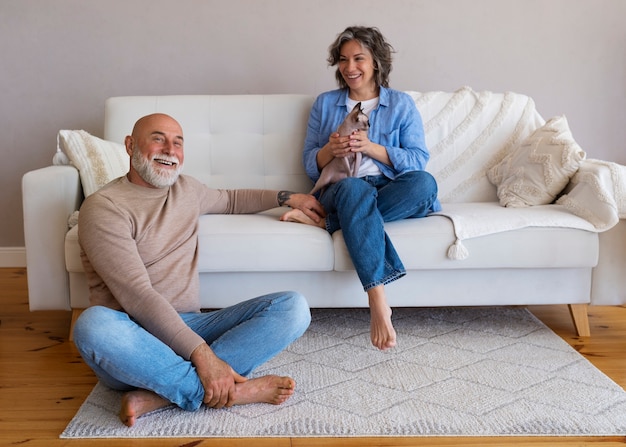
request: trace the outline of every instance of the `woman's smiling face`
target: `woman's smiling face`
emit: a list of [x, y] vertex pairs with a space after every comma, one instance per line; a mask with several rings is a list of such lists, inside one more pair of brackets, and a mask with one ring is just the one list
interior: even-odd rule
[[366, 48], [361, 45], [361, 43], [355, 40], [350, 40], [342, 45], [340, 52], [339, 69], [342, 76], [351, 91], [369, 91], [377, 89], [374, 74], [374, 61], [371, 52]]

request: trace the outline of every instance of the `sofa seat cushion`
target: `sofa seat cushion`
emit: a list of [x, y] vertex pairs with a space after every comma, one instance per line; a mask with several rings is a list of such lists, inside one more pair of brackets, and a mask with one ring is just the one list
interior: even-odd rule
[[296, 223], [279, 221], [279, 216], [288, 209], [278, 208], [264, 213], [245, 215], [204, 215], [199, 218], [199, 272], [248, 272], [305, 271], [332, 271], [334, 266], [332, 240], [328, 232], [320, 228]]
[[[448, 249], [455, 241], [455, 231], [452, 221], [447, 217], [440, 215], [433, 215], [420, 219], [410, 219], [387, 223], [385, 228], [407, 270], [464, 269], [497, 268], [551, 268], [592, 267], [596, 265], [598, 260], [598, 236], [596, 232], [565, 225], [571, 223], [570, 215], [555, 207], [554, 215], [555, 223], [563, 215], [564, 226], [529, 226], [508, 231], [499, 231], [462, 241], [470, 255], [464, 260], [452, 260], [447, 255]], [[355, 270], [346, 248], [342, 232], [338, 231], [332, 235], [335, 251], [335, 269], [339, 271]], [[482, 207], [476, 207], [478, 215]], [[518, 213], [530, 209], [518, 209]]]
[[[243, 215], [204, 215], [199, 218], [198, 238], [200, 247], [199, 252], [198, 269], [200, 273], [207, 272], [326, 271], [332, 271], [334, 266], [332, 238], [324, 229], [301, 224], [279, 221], [279, 217], [287, 208], [278, 208], [263, 213]], [[78, 241], [77, 225], [67, 233], [65, 243], [66, 267], [69, 272], [83, 272], [80, 256], [80, 247]]]
[[[452, 260], [447, 257], [448, 248], [455, 242], [455, 230], [451, 219], [441, 215], [434, 215], [421, 219], [409, 219], [388, 223], [385, 227], [407, 270], [506, 268], [546, 268], [595, 267], [598, 259], [598, 236], [596, 232], [571, 227], [571, 214], [562, 212], [561, 207], [554, 207], [554, 222], [564, 218], [564, 226], [530, 226], [509, 231], [501, 231], [463, 241], [470, 254], [464, 260]], [[199, 272], [262, 272], [353, 271], [354, 267], [347, 251], [341, 229], [331, 236], [323, 229], [307, 225], [277, 220], [286, 208], [278, 208], [263, 213], [248, 215], [206, 215], [199, 218]], [[65, 245], [67, 271], [82, 272], [76, 226], [67, 233]], [[476, 206], [477, 220], [484, 207]], [[518, 209], [514, 212], [532, 212], [532, 208]]]
[[65, 255], [65, 264], [66, 270], [70, 273], [79, 273], [84, 272], [80, 256], [80, 246], [78, 240], [78, 225], [74, 225], [66, 234], [64, 243]]

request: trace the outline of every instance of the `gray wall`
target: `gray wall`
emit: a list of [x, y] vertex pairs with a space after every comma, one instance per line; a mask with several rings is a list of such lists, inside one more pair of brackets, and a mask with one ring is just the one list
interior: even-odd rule
[[120, 95], [167, 94], [292, 93], [315, 94], [335, 87], [333, 71], [326, 66], [326, 49], [338, 32], [350, 24], [377, 25], [397, 50], [391, 80], [393, 87], [403, 90], [454, 90], [467, 84], [477, 90], [514, 91], [532, 96], [544, 118], [565, 113], [575, 137], [590, 157], [626, 163], [626, 13], [626, 0], [237, 0], [0, 0], [0, 79], [3, 95], [0, 105], [0, 143], [4, 162], [0, 163], [0, 210], [1, 216], [0, 247], [23, 247], [21, 196], [21, 177], [25, 172], [48, 165], [54, 153], [58, 129], [84, 129], [101, 137], [103, 128], [103, 103], [107, 97]]

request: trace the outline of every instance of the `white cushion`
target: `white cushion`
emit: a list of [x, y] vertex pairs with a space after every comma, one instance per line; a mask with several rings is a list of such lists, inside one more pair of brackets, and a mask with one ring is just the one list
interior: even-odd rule
[[[512, 231], [500, 231], [480, 237], [463, 240], [463, 244], [468, 248], [469, 256], [462, 260], [452, 260], [447, 257], [448, 248], [455, 240], [454, 228], [450, 220], [443, 216], [433, 215], [419, 219], [406, 219], [385, 224], [385, 230], [392, 241], [409, 275], [418, 270], [432, 271], [450, 269], [462, 270], [492, 268], [496, 269], [593, 267], [597, 264], [598, 242], [597, 233], [577, 228], [571, 227], [571, 222], [577, 218], [564, 211], [561, 207], [552, 205], [555, 225], [562, 220], [564, 226], [530, 226]], [[335, 253], [335, 271], [353, 271], [354, 267], [344, 242], [343, 233], [339, 230], [332, 234]], [[490, 215], [477, 206], [477, 219], [481, 219], [481, 215]], [[530, 212], [535, 208], [523, 208], [520, 212]], [[588, 225], [583, 219], [579, 219], [581, 226]]]
[[[468, 269], [495, 268], [537, 268], [592, 267], [596, 265], [598, 253], [598, 238], [595, 232], [569, 227], [529, 227], [511, 231], [504, 231], [462, 241], [469, 249], [469, 257], [461, 261], [450, 260], [446, 255], [448, 248], [455, 238], [453, 225], [447, 217], [434, 215], [421, 219], [408, 219], [384, 224], [385, 228], [393, 242], [407, 270]], [[353, 272], [354, 266], [346, 248], [341, 229], [331, 236], [323, 229], [307, 225], [279, 221], [278, 218], [286, 209], [276, 209], [263, 213], [248, 215], [204, 215], [199, 218], [199, 250], [198, 269], [199, 273], [232, 272]], [[67, 233], [65, 243], [66, 269], [70, 272], [83, 272], [76, 226]], [[565, 225], [571, 225], [571, 220], [559, 206], [553, 206], [555, 223], [562, 219]], [[520, 212], [529, 212], [534, 208], [526, 208]]]
[[85, 198], [112, 180], [126, 174], [129, 169], [129, 157], [125, 149], [124, 145], [100, 139], [83, 130], [60, 130], [58, 137], [59, 150], [66, 154], [71, 164], [78, 168]]
[[626, 219], [626, 167], [616, 163], [599, 160], [587, 159], [580, 166], [577, 172], [572, 178], [557, 203], [562, 205], [572, 213], [583, 218], [592, 223], [598, 231], [606, 231], [618, 224], [620, 219]]
[[[254, 214], [210, 214], [200, 216], [198, 224], [198, 269], [199, 273], [216, 272], [307, 272], [332, 271], [334, 267], [333, 242], [327, 231], [318, 227], [296, 223], [279, 221], [280, 216], [288, 208], [276, 208], [262, 213]], [[66, 266], [69, 272], [84, 272], [80, 257], [80, 247], [78, 241], [78, 225], [67, 233], [65, 241], [65, 250]]]
[[214, 214], [200, 216], [198, 236], [199, 251], [198, 272], [241, 272], [332, 271], [334, 266], [332, 239], [326, 230], [313, 226], [289, 222], [283, 222], [279, 220], [280, 215], [285, 212], [287, 208], [276, 208], [259, 214], [236, 214], [232, 215]]
[[509, 207], [521, 207], [546, 204], [552, 203], [556, 197], [565, 187], [571, 178], [577, 171], [581, 162], [585, 157], [585, 153], [575, 141], [570, 130], [565, 116], [558, 116], [552, 118], [519, 145], [500, 162], [488, 171], [488, 178], [497, 188], [497, 193], [501, 205]]

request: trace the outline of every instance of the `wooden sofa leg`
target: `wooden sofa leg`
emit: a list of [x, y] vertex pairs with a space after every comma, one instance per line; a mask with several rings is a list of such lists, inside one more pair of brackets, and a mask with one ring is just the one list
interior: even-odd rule
[[588, 337], [591, 335], [587, 310], [588, 310], [588, 304], [568, 304], [571, 316], [573, 320], [578, 336], [584, 337]]
[[73, 308], [72, 313], [69, 336], [69, 341], [73, 341], [73, 331], [75, 323], [80, 316], [84, 310], [85, 309], [74, 309]]

